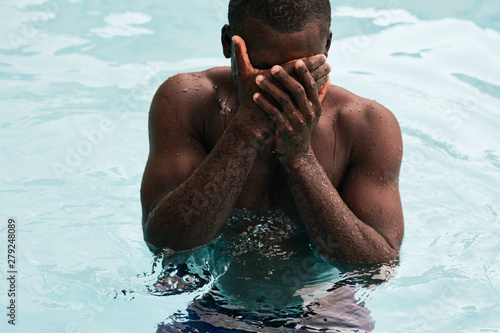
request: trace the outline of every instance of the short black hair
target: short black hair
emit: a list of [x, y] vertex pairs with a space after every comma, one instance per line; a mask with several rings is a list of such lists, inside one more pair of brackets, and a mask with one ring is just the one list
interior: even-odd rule
[[233, 33], [237, 34], [242, 32], [244, 28], [246, 19], [251, 18], [256, 19], [280, 33], [290, 33], [302, 31], [307, 24], [313, 23], [319, 26], [322, 36], [328, 36], [331, 22], [331, 8], [329, 0], [230, 0], [228, 15], [229, 24]]

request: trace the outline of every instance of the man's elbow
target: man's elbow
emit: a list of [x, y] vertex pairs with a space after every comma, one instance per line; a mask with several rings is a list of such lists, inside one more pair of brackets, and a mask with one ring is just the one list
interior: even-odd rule
[[150, 251], [156, 254], [166, 249], [177, 251], [180, 251], [180, 245], [177, 241], [173, 241], [177, 237], [169, 237], [159, 233], [150, 230], [146, 228], [143, 231], [143, 238]]
[[158, 224], [151, 221], [143, 221], [143, 238], [149, 249], [154, 253], [158, 253], [166, 249], [178, 252], [188, 251], [200, 246], [205, 245], [199, 241], [201, 240], [194, 239], [185, 234], [179, 229], [180, 223], [163, 223], [162, 229], [157, 228]]
[[372, 262], [373, 263], [388, 263], [396, 261], [399, 259], [399, 247], [400, 249], [399, 243], [397, 246], [390, 243], [389, 241], [387, 246], [383, 246], [379, 252], [378, 250], [378, 255], [376, 255], [374, 259], [377, 259]]
[[162, 245], [163, 245], [158, 236], [157, 233], [153, 232], [152, 230], [150, 221], [146, 218], [143, 218], [143, 238], [150, 251], [156, 254], [160, 252], [163, 247]]
[[373, 264], [377, 264], [388, 263], [396, 261], [399, 259], [399, 247], [400, 249], [399, 243], [395, 244], [391, 243], [388, 240], [386, 244], [378, 244], [373, 250], [368, 252], [362, 259], [365, 259], [359, 263]]
[[393, 249], [389, 248], [379, 253], [371, 253], [367, 255], [363, 256], [357, 256], [347, 261], [357, 264], [379, 264], [390, 263], [399, 260], [399, 253]]
[[180, 237], [171, 237], [176, 234], [176, 231], [169, 228], [169, 224], [165, 223], [167, 221], [159, 221], [157, 216], [156, 216], [151, 212], [148, 214], [143, 216], [143, 238], [146, 244], [150, 250], [154, 253], [158, 253], [164, 249], [168, 248], [176, 251], [176, 240]]

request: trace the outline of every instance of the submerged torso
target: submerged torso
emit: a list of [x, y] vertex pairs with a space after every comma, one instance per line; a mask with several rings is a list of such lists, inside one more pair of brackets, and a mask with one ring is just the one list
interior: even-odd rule
[[[345, 328], [356, 329], [360, 332], [369, 332], [373, 329], [370, 313], [354, 296], [359, 286], [351, 282], [351, 278], [336, 267], [336, 263], [320, 256], [309, 244], [307, 234], [304, 228], [288, 219], [279, 209], [258, 213], [245, 210], [235, 210], [220, 237], [209, 245], [191, 252], [188, 257], [176, 258], [175, 254], [165, 259], [165, 264], [179, 262], [187, 262], [187, 268], [183, 274], [193, 274], [196, 278], [187, 280], [194, 284], [199, 282], [199, 277], [203, 275], [211, 285], [207, 292], [197, 297], [188, 308], [186, 312], [180, 312], [169, 318], [165, 331], [178, 331], [170, 328], [180, 328], [190, 332], [200, 328], [206, 331], [221, 331], [235, 329], [239, 332], [294, 332], [301, 329], [330, 332], [343, 332]], [[175, 286], [191, 291], [190, 283]], [[170, 272], [166, 279], [177, 279]], [[186, 282], [185, 275], [176, 280]], [[195, 288], [204, 287], [203, 282]], [[177, 289], [174, 293], [182, 292]]]

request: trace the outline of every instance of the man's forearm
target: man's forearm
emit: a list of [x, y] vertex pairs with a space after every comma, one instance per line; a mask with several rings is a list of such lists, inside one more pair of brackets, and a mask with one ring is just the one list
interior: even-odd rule
[[397, 259], [397, 253], [383, 237], [374, 229], [359, 219], [344, 202], [315, 157], [313, 151], [310, 154], [289, 166], [288, 183], [301, 217], [306, 226], [313, 246], [321, 253], [333, 259], [342, 259], [353, 262], [367, 263], [391, 261]]
[[196, 171], [182, 184], [161, 199], [144, 219], [144, 233], [146, 242], [159, 249], [167, 247], [176, 250], [187, 250], [207, 244], [219, 235], [237, 200], [249, 174], [257, 155], [256, 142], [252, 135], [242, 130], [237, 121], [233, 119], [216, 145]]

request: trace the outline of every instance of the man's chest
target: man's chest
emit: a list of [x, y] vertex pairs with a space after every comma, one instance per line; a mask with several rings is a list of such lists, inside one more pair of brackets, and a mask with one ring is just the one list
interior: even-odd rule
[[[293, 196], [290, 190], [288, 178], [288, 174], [284, 167], [272, 154], [272, 147], [270, 146], [259, 152], [238, 200], [236, 207], [254, 210], [262, 210], [279, 208], [286, 212], [289, 217], [293, 219], [292, 215], [298, 215], [295, 210]], [[333, 126], [328, 126], [328, 122], [324, 121], [319, 123], [312, 139], [311, 144], [317, 160], [329, 179], [336, 188], [340, 188], [349, 164], [349, 154], [343, 135], [337, 134]]]
[[[272, 138], [265, 144], [258, 147], [258, 155], [248, 176], [236, 204], [236, 208], [245, 208], [253, 210], [262, 210], [278, 208], [285, 210], [291, 210], [293, 205], [293, 197], [290, 191], [285, 169], [272, 153]], [[349, 154], [346, 141], [347, 136], [335, 124], [337, 113], [331, 105], [325, 109], [311, 138], [311, 144], [317, 160], [336, 189], [340, 187], [349, 163]], [[224, 112], [222, 105], [218, 105], [205, 115], [205, 141], [209, 152], [215, 146], [227, 127], [235, 112]], [[226, 103], [233, 110], [238, 108], [231, 102]]]

